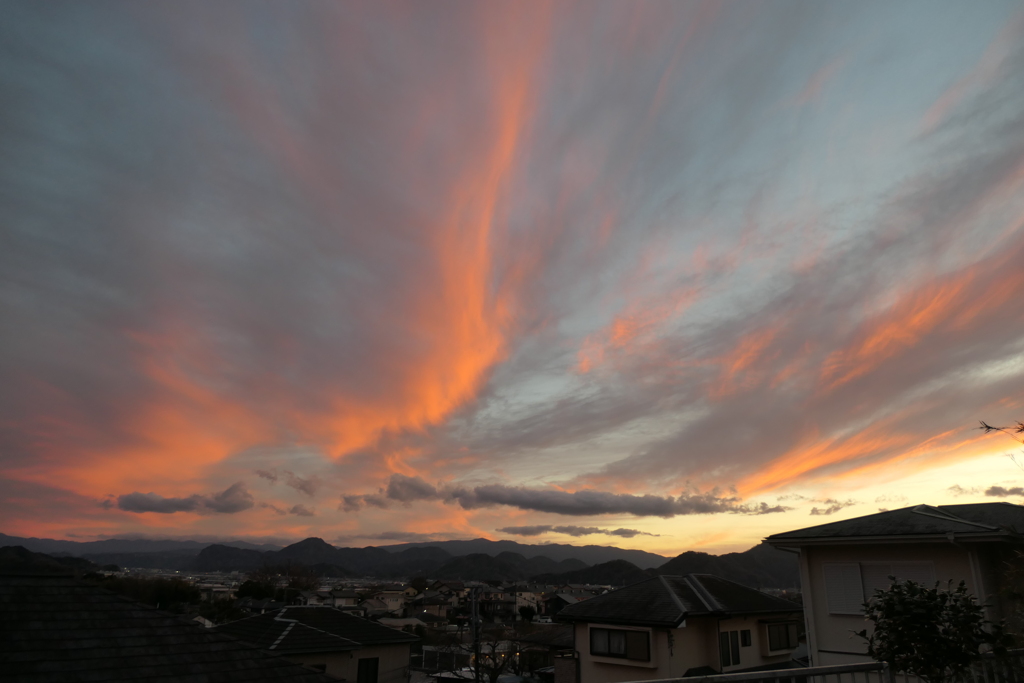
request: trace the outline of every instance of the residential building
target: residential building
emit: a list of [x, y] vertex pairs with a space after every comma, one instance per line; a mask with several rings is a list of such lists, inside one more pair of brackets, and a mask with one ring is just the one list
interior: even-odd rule
[[358, 605], [359, 601], [359, 595], [357, 591], [348, 589], [331, 589], [332, 602], [334, 607], [354, 607]]
[[799, 605], [713, 575], [691, 574], [684, 576], [657, 576], [562, 608], [556, 620], [574, 624], [574, 648], [578, 654], [579, 682], [584, 683], [608, 683], [745, 671], [760, 668], [780, 669], [793, 666], [792, 657], [799, 644], [799, 629], [802, 619]]
[[988, 619], [996, 620], [1008, 615], [1000, 596], [1001, 574], [1006, 560], [1022, 545], [1020, 533], [1024, 532], [1024, 507], [1006, 502], [939, 506], [919, 505], [810, 527], [770, 536], [765, 541], [778, 548], [791, 549], [799, 553], [801, 582], [809, 653], [812, 665], [842, 664], [869, 661], [865, 642], [851, 633], [870, 627], [863, 615], [863, 604], [876, 590], [888, 588], [891, 576], [930, 585], [964, 582], [971, 593], [986, 607]]
[[416, 636], [357, 617], [335, 608], [294, 606], [222, 625], [215, 629], [271, 653], [278, 654], [298, 663], [319, 668], [329, 675], [358, 683], [407, 683], [411, 644], [419, 640]]
[[1, 679], [13, 683], [53, 683], [71, 681], [152, 681], [156, 680], [205, 681], [209, 683], [257, 682], [329, 683], [334, 679], [288, 660], [261, 651], [220, 631], [130, 600], [99, 587], [67, 576], [20, 576], [0, 575], [0, 661], [3, 665]]

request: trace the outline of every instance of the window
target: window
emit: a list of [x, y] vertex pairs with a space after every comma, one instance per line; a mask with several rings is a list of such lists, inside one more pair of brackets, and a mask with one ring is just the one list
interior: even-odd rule
[[594, 628], [590, 629], [590, 651], [592, 655], [619, 658], [642, 661], [650, 661], [649, 633], [645, 631], [638, 631], [619, 629]]
[[[730, 631], [728, 632], [720, 632], [720, 654], [723, 667], [740, 664], [740, 631]], [[745, 631], [748, 635], [750, 631]]]
[[833, 614], [862, 614], [864, 600], [873, 597], [875, 591], [887, 589], [890, 585], [889, 576], [894, 576], [900, 581], [911, 580], [930, 587], [935, 585], [936, 577], [934, 564], [930, 562], [866, 562], [862, 563], [827, 563], [823, 565], [828, 613]]
[[375, 657], [371, 658], [361, 658], [358, 661], [357, 676], [357, 683], [377, 683], [378, 677], [379, 658]]
[[769, 651], [775, 651], [791, 649], [795, 649], [798, 645], [798, 624], [795, 622], [781, 622], [783, 623], [768, 624], [767, 629], [768, 629]]
[[752, 645], [751, 638], [751, 632], [749, 629], [740, 631], [741, 643], [742, 647], [748, 647]]
[[863, 614], [862, 604], [864, 599], [860, 567], [859, 563], [825, 563], [823, 566], [825, 583], [827, 608], [830, 614]]

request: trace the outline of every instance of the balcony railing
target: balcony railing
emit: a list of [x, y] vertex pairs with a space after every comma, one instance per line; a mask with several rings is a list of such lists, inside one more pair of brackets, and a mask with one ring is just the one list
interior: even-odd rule
[[[857, 664], [823, 666], [737, 673], [695, 677], [652, 680], [639, 683], [924, 683], [915, 676], [893, 671], [885, 663], [870, 662]], [[1024, 683], [1024, 649], [1011, 651], [1002, 657], [986, 655], [972, 665], [970, 672], [961, 683]]]

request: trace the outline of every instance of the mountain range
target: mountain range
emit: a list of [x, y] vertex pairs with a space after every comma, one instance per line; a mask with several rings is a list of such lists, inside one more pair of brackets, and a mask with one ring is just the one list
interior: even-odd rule
[[250, 571], [262, 566], [305, 565], [324, 575], [339, 577], [371, 576], [389, 579], [422, 575], [438, 579], [540, 581], [548, 583], [590, 583], [608, 585], [625, 585], [655, 574], [712, 573], [756, 588], [788, 588], [798, 585], [797, 556], [762, 544], [742, 553], [730, 553], [718, 556], [691, 550], [671, 559], [648, 552], [604, 546], [575, 546], [559, 544], [534, 545], [483, 539], [362, 548], [336, 547], [316, 537], [286, 546], [258, 545], [241, 541], [212, 544], [190, 541], [164, 541], [113, 539], [89, 542], [14, 537], [0, 534], [0, 546], [21, 546], [29, 550], [59, 556], [81, 557], [96, 564], [192, 571]]

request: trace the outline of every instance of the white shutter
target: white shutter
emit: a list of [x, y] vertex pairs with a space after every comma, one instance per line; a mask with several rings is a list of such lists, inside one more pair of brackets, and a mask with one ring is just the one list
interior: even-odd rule
[[862, 604], [864, 599], [860, 569], [859, 563], [823, 563], [826, 594], [826, 600], [829, 614], [863, 614]]
[[935, 567], [933, 562], [898, 562], [892, 564], [892, 573], [896, 576], [899, 581], [913, 581], [928, 588], [934, 588], [936, 581]]
[[866, 599], [872, 599], [877, 590], [886, 590], [890, 587], [891, 583], [889, 576], [893, 574], [892, 564], [887, 563], [870, 562], [861, 564], [862, 581], [864, 590], [863, 592]]

